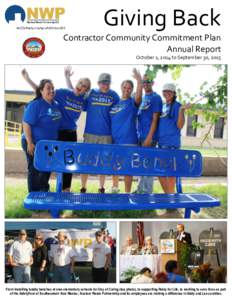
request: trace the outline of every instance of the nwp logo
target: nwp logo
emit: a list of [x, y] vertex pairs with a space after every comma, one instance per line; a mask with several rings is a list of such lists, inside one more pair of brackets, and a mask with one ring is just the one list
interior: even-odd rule
[[5, 13], [5, 18], [8, 23], [11, 21], [17, 21], [20, 19], [23, 23], [27, 16], [27, 22], [30, 23], [58, 23], [61, 15], [65, 14], [65, 9], [61, 7], [33, 7], [35, 8], [29, 7], [25, 11], [21, 6], [15, 5], [11, 5], [13, 6], [8, 7]]
[[25, 20], [26, 16], [26, 14], [24, 10], [21, 6], [15, 5], [8, 7], [5, 13], [5, 18], [8, 23], [11, 21], [16, 21], [20, 16], [21, 21], [23, 22]]

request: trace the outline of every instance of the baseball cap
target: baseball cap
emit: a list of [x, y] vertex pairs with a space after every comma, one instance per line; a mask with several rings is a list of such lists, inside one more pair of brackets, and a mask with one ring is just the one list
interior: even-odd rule
[[169, 91], [176, 92], [176, 88], [175, 84], [171, 83], [168, 83], [164, 84], [164, 85], [162, 90], [165, 91]]
[[99, 75], [98, 82], [106, 82], [110, 83], [111, 81], [111, 75], [107, 73], [103, 73]]

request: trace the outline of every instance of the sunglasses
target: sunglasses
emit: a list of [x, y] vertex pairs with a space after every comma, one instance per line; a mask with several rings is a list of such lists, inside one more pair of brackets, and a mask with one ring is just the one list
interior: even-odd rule
[[154, 82], [150, 80], [142, 80], [142, 84], [150, 84]]
[[20, 233], [21, 236], [25, 236], [27, 234], [23, 233]]
[[42, 240], [42, 238], [37, 237], [34, 239], [38, 240]]

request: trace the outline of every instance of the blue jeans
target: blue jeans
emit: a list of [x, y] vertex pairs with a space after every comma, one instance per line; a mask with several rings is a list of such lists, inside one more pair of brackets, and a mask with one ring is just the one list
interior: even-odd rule
[[27, 177], [28, 189], [29, 192], [38, 191], [43, 191], [47, 192], [49, 189], [49, 183], [50, 173], [45, 172], [41, 172], [36, 169], [35, 168], [33, 163], [34, 157], [34, 156], [29, 155], [27, 151], [27, 142], [25, 138], [22, 138], [22, 147], [25, 153], [27, 162], [28, 173]]
[[152, 194], [153, 192], [153, 187], [154, 177], [152, 176], [141, 176], [139, 179], [139, 183], [137, 189], [137, 193], [142, 194]]
[[[142, 194], [151, 194], [153, 193], [153, 189], [154, 177], [152, 176], [141, 176], [140, 178], [139, 176], [139, 181], [137, 189], [137, 193]], [[144, 141], [143, 140], [138, 143], [141, 145], [142, 145]], [[154, 144], [151, 146], [153, 147], [156, 145]]]
[[13, 272], [15, 283], [30, 283], [31, 281], [31, 267], [29, 266], [17, 266], [13, 267]]
[[70, 265], [60, 266], [58, 266], [54, 265], [53, 273], [53, 277], [52, 282], [55, 283], [70, 283], [72, 282], [71, 275], [71, 269]]

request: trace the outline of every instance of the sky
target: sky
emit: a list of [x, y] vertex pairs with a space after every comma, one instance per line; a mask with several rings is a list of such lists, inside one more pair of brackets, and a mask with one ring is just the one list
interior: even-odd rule
[[117, 237], [116, 228], [117, 225], [116, 222], [113, 222], [107, 221], [107, 228], [109, 231], [110, 235], [114, 238], [115, 238]]
[[[65, 65], [5, 65], [5, 89], [10, 90], [32, 90], [24, 80], [21, 74], [22, 69], [26, 68], [32, 80], [38, 83], [40, 80], [45, 78], [54, 80], [53, 81], [55, 88], [65, 88], [66, 84], [64, 76], [64, 69]], [[112, 83], [111, 88], [115, 90], [120, 94], [120, 86], [122, 81], [126, 79], [132, 79], [132, 69], [136, 68], [143, 74], [146, 69], [145, 65], [72, 65], [74, 73], [71, 79], [74, 85], [80, 77], [89, 77], [91, 80], [93, 88], [97, 86], [98, 77], [100, 73], [111, 73], [112, 77]], [[199, 94], [199, 87], [204, 81], [208, 82], [209, 86], [215, 83], [220, 73], [212, 65], [198, 65], [184, 69], [179, 79], [175, 82], [182, 91], [182, 94], [187, 93], [191, 95]], [[154, 90], [160, 94], [162, 94], [162, 88], [165, 83], [173, 82], [170, 73], [163, 74], [165, 73], [160, 72], [155, 80]]]

